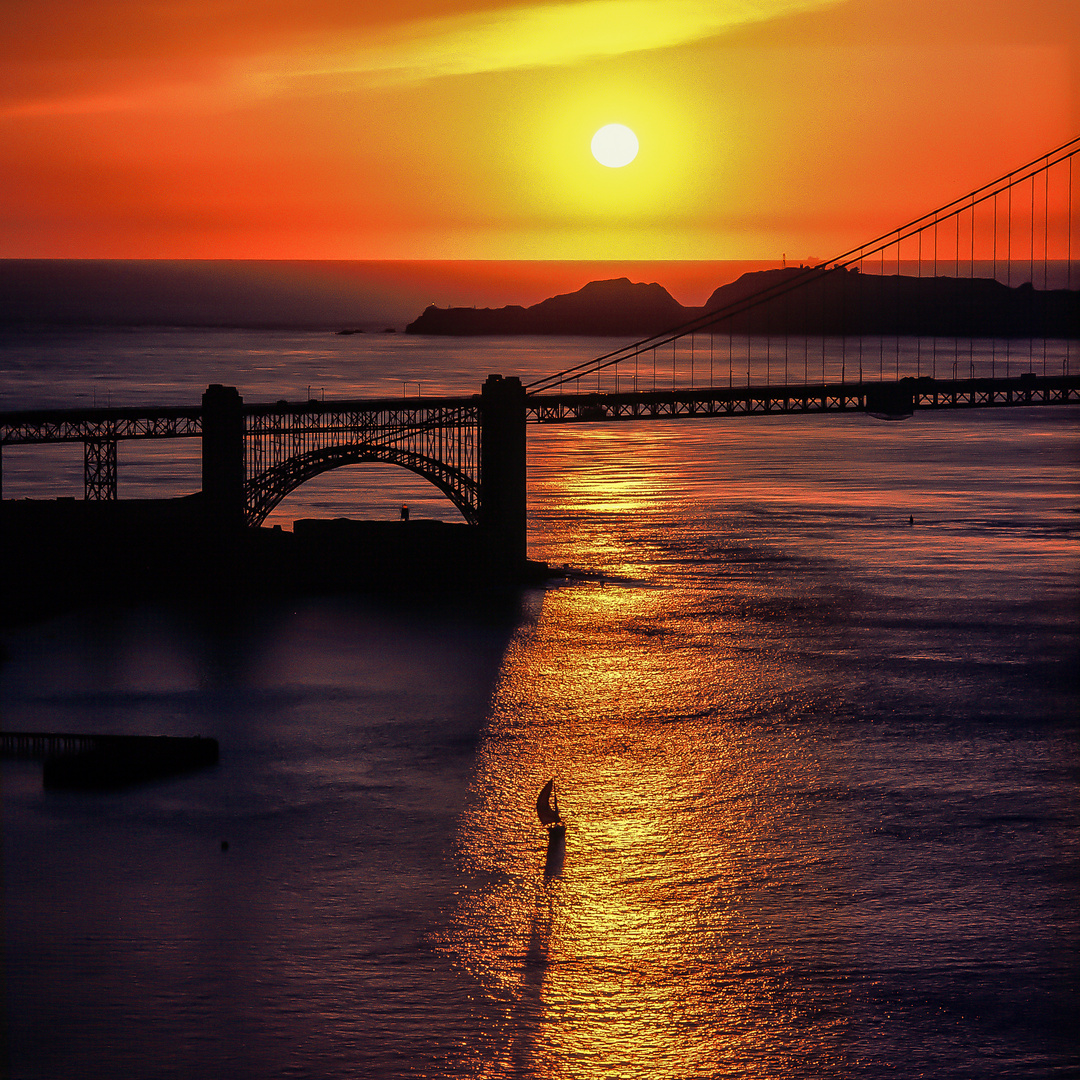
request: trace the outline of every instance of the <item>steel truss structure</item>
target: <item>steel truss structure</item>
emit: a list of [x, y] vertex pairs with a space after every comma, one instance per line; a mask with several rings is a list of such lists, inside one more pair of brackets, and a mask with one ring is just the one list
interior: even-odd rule
[[84, 441], [84, 496], [87, 501], [102, 501], [115, 500], [117, 496], [117, 440], [113, 438], [105, 438], [99, 439], [89, 438]]
[[624, 392], [618, 393], [530, 394], [526, 399], [527, 416], [531, 422], [546, 423], [671, 419], [776, 414], [810, 414], [840, 412], [875, 412], [875, 399], [898, 389], [918, 409], [964, 408], [1062, 404], [1080, 404], [1080, 376], [1038, 376], [1027, 374], [1014, 378], [953, 380], [903, 379], [898, 382], [851, 383]]
[[[244, 514], [248, 525], [260, 525], [283, 498], [301, 484], [327, 470], [370, 461], [398, 465], [426, 478], [450, 499], [469, 523], [479, 523], [484, 508], [481, 463], [482, 397], [467, 397], [365, 401], [286, 403], [244, 406]], [[831, 383], [608, 393], [529, 394], [525, 400], [526, 420], [538, 423], [633, 421], [758, 415], [863, 412], [899, 415], [924, 410], [1080, 404], [1080, 375], [1048, 376], [1026, 373], [1017, 377], [952, 380], [912, 378], [891, 382]], [[122, 440], [202, 437], [201, 408], [56, 410], [0, 414], [0, 446], [83, 441], [85, 495], [88, 500], [113, 500], [117, 492], [117, 443]]]
[[245, 406], [245, 519], [249, 525], [259, 525], [285, 496], [308, 479], [334, 468], [364, 462], [391, 463], [418, 473], [438, 488], [456, 505], [468, 523], [478, 523], [481, 509], [480, 444], [480, 397], [467, 398], [405, 399], [398, 401], [357, 401], [296, 405], [280, 402], [271, 406]]
[[920, 409], [962, 408], [1067, 404], [1080, 404], [1080, 376], [1038, 376], [1028, 373], [1009, 379], [989, 379], [945, 380], [921, 379], [913, 380], [915, 406]]
[[[409, 469], [430, 481], [456, 505], [467, 522], [478, 523], [482, 501], [480, 470], [480, 399], [478, 395], [458, 398], [414, 399], [244, 406], [245, 520], [257, 526], [290, 491], [320, 473], [345, 465], [367, 462], [389, 463]], [[0, 445], [83, 442], [85, 497], [92, 502], [117, 498], [117, 444], [120, 440], [202, 437], [202, 409], [125, 409], [41, 410], [0, 414]]]
[[202, 434], [201, 408], [113, 408], [36, 410], [0, 414], [0, 442], [7, 445], [95, 440], [120, 440], [146, 438], [198, 437]]
[[117, 499], [117, 443], [122, 440], [202, 437], [201, 409], [195, 408], [93, 408], [89, 409], [37, 410], [0, 414], [0, 446], [51, 443], [80, 442], [84, 443], [84, 494], [87, 501], [109, 501]]

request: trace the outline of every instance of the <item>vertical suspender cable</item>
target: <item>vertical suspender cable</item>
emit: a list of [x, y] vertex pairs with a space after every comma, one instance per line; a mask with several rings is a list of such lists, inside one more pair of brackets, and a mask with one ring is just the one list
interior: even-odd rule
[[1044, 239], [1043, 272], [1044, 282], [1042, 342], [1043, 346], [1043, 375], [1046, 376], [1047, 358], [1047, 333], [1046, 318], [1048, 314], [1049, 301], [1048, 288], [1048, 230], [1049, 208], [1049, 164], [1044, 167]]
[[728, 343], [729, 377], [729, 389], [733, 389], [733, 332], [731, 320], [729, 318]]
[[[998, 195], [995, 191], [993, 199], [993, 226], [992, 249], [992, 282], [997, 284], [997, 244], [998, 222]], [[991, 378], [996, 378], [996, 335], [991, 332]]]
[[[969, 273], [969, 281], [974, 282], [975, 228], [975, 202], [972, 198], [970, 225], [970, 250]], [[970, 332], [968, 337], [969, 345], [969, 377], [974, 379], [974, 340]], [[975, 326], [971, 326], [972, 334]]]
[[900, 230], [897, 234], [897, 263], [895, 316], [896, 320], [895, 363], [895, 377], [899, 381], [900, 341], [900, 320], [901, 298], [900, 293], [901, 287], [900, 264]]
[[[1068, 193], [1066, 210], [1067, 226], [1067, 287], [1071, 292], [1072, 286], [1072, 254], [1071, 250], [1073, 205], [1072, 200], [1072, 177], [1073, 159], [1071, 155], [1068, 160]], [[1071, 374], [1071, 333], [1066, 336], [1066, 353], [1063, 361], [1064, 367], [1063, 374]]]
[[1028, 312], [1029, 321], [1028, 328], [1028, 345], [1029, 357], [1028, 372], [1033, 371], [1034, 340], [1031, 335], [1034, 312], [1034, 288], [1035, 284], [1034, 263], [1035, 221], [1035, 173], [1029, 179], [1031, 193], [1030, 200], [1029, 241], [1029, 283], [1031, 288], [1029, 293]]
[[917, 294], [919, 307], [916, 313], [917, 324], [919, 328], [916, 337], [916, 371], [917, 377], [921, 377], [921, 353], [922, 321], [923, 315], [921, 306], [922, 300], [921, 280], [922, 276], [922, 231], [920, 228], [917, 239], [917, 278], [920, 283]]
[[[1007, 268], [1006, 277], [1006, 285], [1011, 288], [1012, 265], [1011, 254], [1013, 225], [1012, 206], [1012, 184], [1008, 188], [1007, 211], [1006, 215], [1007, 221], [1007, 227], [1006, 264]], [[1010, 378], [1011, 362], [1011, 345], [1012, 339], [1011, 335], [1006, 335], [1006, 378]]]

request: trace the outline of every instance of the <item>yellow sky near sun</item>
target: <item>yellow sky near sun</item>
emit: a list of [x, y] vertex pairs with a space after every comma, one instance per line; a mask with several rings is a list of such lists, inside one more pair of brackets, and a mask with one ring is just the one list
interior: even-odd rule
[[[841, 250], [975, 186], [1079, 133], [1080, 27], [1073, 0], [595, 0], [538, 4], [412, 0], [393, 6], [336, 0], [8, 0], [0, 88], [0, 257], [471, 258], [707, 259], [796, 257]], [[588, 151], [593, 131], [611, 121], [630, 125], [642, 142], [638, 158], [624, 170], [603, 169]]]
[[580, 0], [574, 3], [550, 3], [448, 15], [382, 28], [355, 45], [313, 51], [309, 58], [300, 57], [300, 71], [287, 61], [274, 64], [265, 73], [266, 81], [331, 78], [336, 85], [374, 86], [501, 71], [584, 64], [595, 59], [662, 50], [714, 37], [731, 29], [799, 11], [826, 8], [844, 0], [728, 0], [665, 0], [662, 11], [654, 0]]

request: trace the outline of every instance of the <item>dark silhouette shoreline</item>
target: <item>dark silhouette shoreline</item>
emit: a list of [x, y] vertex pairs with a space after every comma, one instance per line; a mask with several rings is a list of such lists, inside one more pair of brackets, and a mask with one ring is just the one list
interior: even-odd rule
[[[633, 283], [626, 278], [592, 282], [576, 292], [553, 297], [530, 307], [477, 308], [429, 307], [405, 328], [407, 333], [448, 336], [577, 335], [645, 337], [661, 334], [713, 312], [736, 306], [733, 314], [715, 326], [716, 331], [755, 334], [798, 334], [1024, 338], [1080, 338], [1080, 290], [1036, 290], [1030, 282], [1011, 287], [989, 278], [920, 277], [860, 273], [855, 269], [786, 268], [749, 273], [715, 290], [702, 308], [681, 306], [660, 284]], [[752, 298], [764, 291], [771, 296], [756, 303]]]
[[463, 596], [495, 600], [520, 588], [561, 574], [532, 559], [517, 567], [497, 558], [492, 539], [476, 526], [422, 519], [378, 521], [304, 519], [293, 523], [294, 531], [263, 527], [223, 532], [206, 521], [202, 496], [197, 494], [176, 499], [95, 501], [69, 499], [3, 500], [5, 555], [0, 580], [0, 622], [7, 625], [29, 622], [77, 607], [150, 601], [225, 605], [298, 595], [351, 593], [405, 599]]

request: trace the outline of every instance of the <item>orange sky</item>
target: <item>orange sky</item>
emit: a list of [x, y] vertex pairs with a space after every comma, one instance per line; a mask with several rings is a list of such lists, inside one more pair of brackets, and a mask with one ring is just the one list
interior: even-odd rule
[[[1075, 0], [581, 0], [569, 3], [325, 0], [5, 0], [0, 87], [0, 257], [355, 259], [780, 259], [825, 258], [945, 202], [1080, 133], [1080, 24]], [[631, 125], [642, 143], [638, 159], [623, 170], [604, 169], [590, 157], [589, 138], [609, 121]]]

